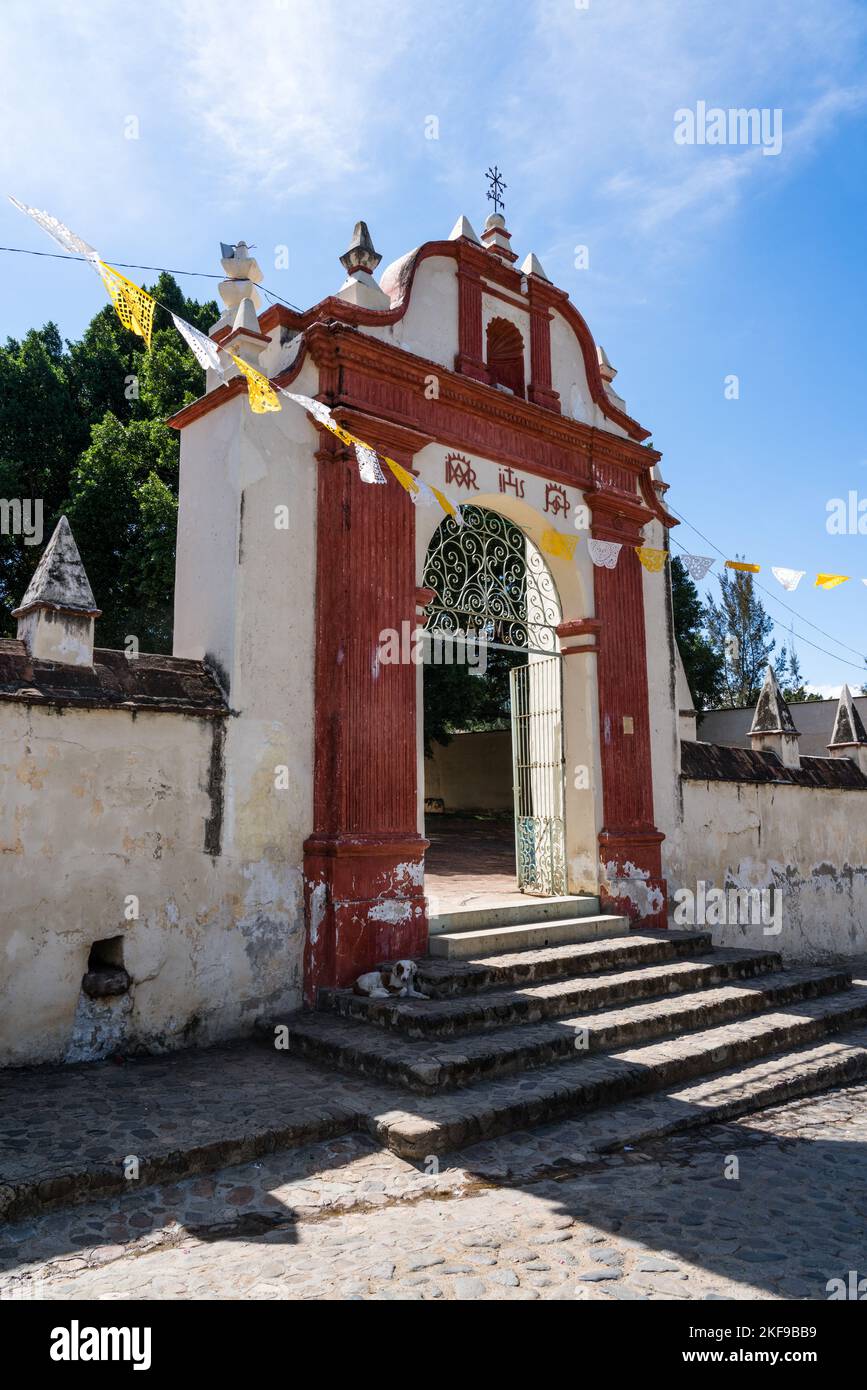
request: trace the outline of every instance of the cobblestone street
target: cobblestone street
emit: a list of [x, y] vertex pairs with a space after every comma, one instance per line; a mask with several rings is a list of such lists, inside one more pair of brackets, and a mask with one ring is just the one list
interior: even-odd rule
[[545, 1153], [567, 1153], [579, 1123], [508, 1137], [473, 1150], [441, 1160], [439, 1174], [380, 1150], [366, 1136], [349, 1135], [202, 1176], [21, 1219], [0, 1227], [0, 1298], [60, 1299], [621, 1299], [826, 1299], [828, 1280], [867, 1273], [867, 1087], [858, 1085], [688, 1135], [660, 1141], [583, 1165], [579, 1159], [545, 1170]]

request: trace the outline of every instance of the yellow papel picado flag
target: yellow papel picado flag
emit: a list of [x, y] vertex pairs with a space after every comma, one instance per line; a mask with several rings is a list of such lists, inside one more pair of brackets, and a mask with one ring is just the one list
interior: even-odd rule
[[151, 344], [153, 319], [156, 302], [148, 293], [102, 261], [98, 261], [96, 266], [113, 303], [119, 318], [124, 327], [142, 337], [150, 350]]
[[834, 588], [843, 583], [848, 582], [849, 576], [845, 576], [832, 574], [818, 573], [814, 586], [827, 590]]
[[384, 461], [398, 482], [412, 497], [416, 497], [420, 492], [420, 485], [417, 479], [407, 470], [390, 458], [383, 456]]
[[269, 411], [280, 411], [282, 407], [277, 395], [266, 377], [234, 354], [230, 353], [230, 357], [243, 376], [247, 379], [249, 400], [251, 410], [255, 413], [265, 413]]
[[737, 571], [749, 573], [759, 573], [761, 568], [759, 565], [746, 562], [727, 560], [725, 563], [726, 567]]
[[547, 527], [540, 539], [541, 549], [550, 556], [570, 559], [573, 557], [578, 540], [578, 536], [569, 536], [559, 532], [554, 527]]
[[636, 552], [643, 567], [650, 572], [658, 572], [662, 570], [666, 561], [667, 553], [665, 549], [645, 546], [636, 547]]

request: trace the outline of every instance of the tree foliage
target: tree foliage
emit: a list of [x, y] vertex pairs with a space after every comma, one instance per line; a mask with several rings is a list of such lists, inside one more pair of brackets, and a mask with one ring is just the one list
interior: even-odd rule
[[[79, 340], [65, 343], [52, 322], [0, 347], [0, 498], [43, 499], [43, 544], [26, 546], [21, 536], [0, 536], [0, 597], [3, 634], [15, 635], [10, 612], [19, 603], [44, 546], [62, 512], [68, 515], [102, 617], [97, 623], [97, 642], [105, 646], [122, 646], [126, 635], [136, 635], [141, 650], [170, 651], [171, 643], [179, 441], [164, 419], [203, 392], [202, 371], [164, 312], [157, 310], [151, 350], [121, 325], [110, 303], [99, 310]], [[186, 299], [172, 276], [163, 273], [149, 292], [164, 305], [205, 332], [218, 315], [217, 305]]]
[[424, 668], [424, 756], [431, 757], [433, 741], [446, 745], [457, 730], [483, 730], [508, 728], [510, 719], [510, 694], [509, 673], [512, 667], [527, 662], [526, 653], [489, 648], [486, 653], [487, 665], [484, 675], [475, 674], [467, 665], [426, 664]]
[[680, 557], [672, 557], [671, 576], [675, 632], [696, 709], [705, 710], [718, 706], [750, 707], [757, 702], [768, 663], [772, 665], [785, 698], [791, 703], [816, 701], [822, 697], [807, 690], [793, 638], [777, 652], [773, 636], [774, 622], [764, 608], [750, 573], [741, 571], [725, 572], [718, 576], [721, 591], [719, 603], [710, 596], [704, 604]]
[[704, 629], [704, 608], [697, 589], [681, 559], [676, 556], [671, 559], [671, 579], [675, 635], [695, 707], [700, 710], [708, 709], [719, 703], [723, 690], [722, 657], [709, 640]]

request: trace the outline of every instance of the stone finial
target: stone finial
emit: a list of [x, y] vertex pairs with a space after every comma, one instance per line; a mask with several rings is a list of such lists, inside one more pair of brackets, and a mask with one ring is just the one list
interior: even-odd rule
[[523, 275], [534, 275], [541, 279], [548, 281], [549, 279], [535, 253], [529, 252], [520, 268]]
[[100, 614], [67, 518], [62, 515], [35, 571], [20, 605], [12, 614], [18, 621], [17, 635], [33, 658], [78, 666], [91, 666], [93, 662], [93, 639], [94, 621]]
[[517, 261], [517, 255], [510, 249], [510, 234], [506, 228], [505, 218], [500, 212], [494, 212], [487, 217], [481, 239], [482, 243], [488, 251], [509, 263]]
[[611, 363], [605, 350], [601, 345], [597, 345], [597, 358], [600, 373], [605, 387], [606, 393], [611, 401], [621, 409], [625, 409], [626, 404], [624, 399], [616, 392], [612, 384], [618, 373]]
[[774, 752], [786, 768], [800, 768], [799, 736], [787, 703], [781, 691], [772, 667], [768, 664], [749, 734], [753, 750]]
[[844, 685], [839, 698], [832, 734], [828, 749], [831, 757], [849, 757], [857, 763], [862, 772], [867, 773], [867, 732], [848, 685]]
[[478, 245], [482, 245], [474, 229], [466, 216], [461, 215], [457, 220], [448, 237], [449, 240], [457, 240], [464, 237]]
[[383, 257], [375, 250], [366, 222], [360, 221], [355, 224], [353, 239], [348, 249], [339, 259], [347, 274], [347, 278], [338, 292], [338, 297], [362, 308], [382, 310], [391, 308], [390, 298], [373, 279], [372, 271], [376, 269]]
[[221, 265], [227, 278], [218, 285], [218, 290], [226, 309], [223, 318], [228, 321], [234, 319], [240, 305], [246, 300], [250, 300], [256, 313], [261, 306], [261, 298], [255, 286], [263, 279], [262, 272], [246, 243], [242, 240], [232, 246], [221, 242]]
[[607, 383], [611, 383], [617, 377], [617, 369], [614, 368], [609, 359], [604, 347], [601, 344], [597, 346], [597, 357], [600, 373], [603, 379]]
[[341, 263], [348, 275], [352, 275], [359, 271], [364, 271], [371, 275], [381, 262], [382, 257], [375, 249], [367, 225], [364, 221], [358, 221], [355, 225], [352, 242], [346, 252], [339, 258]]

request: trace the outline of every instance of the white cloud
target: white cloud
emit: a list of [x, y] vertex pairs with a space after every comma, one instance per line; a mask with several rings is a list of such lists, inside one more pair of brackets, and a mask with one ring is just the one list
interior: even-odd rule
[[838, 700], [840, 696], [842, 688], [842, 684], [818, 684], [808, 683], [806, 686], [807, 693], [819, 695], [823, 700]]
[[[139, 228], [143, 247], [157, 236], [201, 216], [203, 198], [222, 214], [260, 199], [306, 211], [314, 199], [353, 201], [360, 186], [370, 199], [430, 201], [429, 182], [454, 192], [454, 210], [478, 216], [484, 205], [482, 171], [494, 159], [506, 170], [511, 230], [543, 226], [549, 246], [568, 248], [578, 239], [614, 247], [625, 267], [625, 246], [642, 238], [668, 254], [683, 236], [695, 239], [738, 206], [748, 190], [771, 188], [841, 120], [864, 104], [867, 86], [858, 65], [867, 28], [867, 13], [858, 0], [835, 0], [834, 6], [792, 6], [791, 0], [728, 0], [725, 6], [696, 5], [693, 0], [594, 0], [582, 11], [569, 0], [543, 0], [506, 10], [474, 9], [463, 0], [444, 0], [436, 7], [371, 0], [360, 11], [336, 0], [256, 0], [236, 9], [196, 0], [163, 0], [120, 6], [110, 0], [69, 7], [68, 0], [8, 0], [2, 12], [0, 170], [7, 188], [31, 203], [48, 206], [86, 236], [129, 246]], [[762, 158], [758, 149], [682, 148], [673, 143], [673, 112], [700, 99], [719, 105], [783, 107], [786, 144], [779, 159]], [[430, 112], [441, 117], [441, 140], [425, 143], [422, 122]], [[132, 113], [141, 119], [141, 140], [124, 141], [122, 122]], [[447, 230], [419, 225], [417, 240]]]
[[173, 8], [176, 41], [171, 64], [178, 95], [190, 116], [187, 137], [198, 131], [199, 143], [215, 166], [215, 176], [243, 190], [256, 189], [278, 196], [304, 195], [329, 186], [362, 168], [369, 178], [382, 177], [386, 166], [377, 162], [379, 141], [400, 115], [399, 100], [406, 89], [405, 50], [413, 26], [408, 9], [378, 0], [370, 0], [358, 11], [332, 0], [297, 0], [246, 6], [236, 16], [220, 7], [186, 0]]

